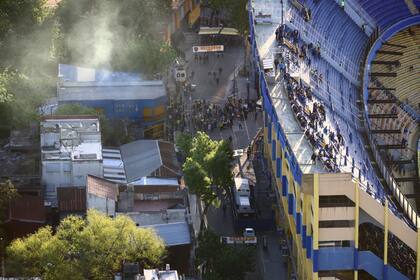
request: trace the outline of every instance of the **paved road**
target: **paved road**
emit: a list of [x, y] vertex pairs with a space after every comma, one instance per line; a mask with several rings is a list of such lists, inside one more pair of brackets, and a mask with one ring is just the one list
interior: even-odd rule
[[258, 255], [258, 261], [257, 265], [259, 268], [262, 277], [259, 279], [266, 280], [287, 280], [287, 264], [284, 260], [280, 249], [279, 248], [279, 235], [275, 232], [270, 232], [268, 233], [264, 233], [267, 239], [267, 247], [265, 250], [260, 242], [258, 246], [257, 257]]
[[[249, 98], [256, 100], [258, 95], [255, 90], [251, 88], [248, 93], [246, 77], [239, 77], [238, 70], [243, 66], [244, 55], [242, 46], [231, 47], [227, 47], [223, 57], [218, 57], [214, 54], [210, 55], [208, 63], [204, 64], [192, 56], [191, 47], [186, 46], [186, 55], [188, 74], [194, 73], [191, 82], [196, 85], [196, 90], [192, 95], [192, 99], [205, 99], [214, 103], [224, 104], [227, 100], [227, 97], [235, 91], [236, 96], [245, 99]], [[287, 270], [284, 265], [279, 244], [279, 237], [277, 232], [274, 231], [270, 232], [257, 232], [261, 240], [262, 235], [266, 236], [269, 250], [264, 250], [261, 243], [258, 244], [256, 262], [256, 272], [250, 275], [249, 279], [273, 280], [274, 279], [287, 279]], [[233, 129], [215, 130], [209, 134], [212, 139], [226, 139], [231, 136], [233, 140], [233, 144], [235, 149], [241, 148], [245, 149], [250, 143], [263, 124], [262, 115], [260, 111], [256, 116], [253, 112], [248, 115], [248, 119], [243, 121], [236, 120], [232, 128]], [[267, 175], [265, 167], [262, 161], [254, 161], [256, 182], [256, 203], [259, 208], [259, 215], [264, 218], [270, 218], [273, 214], [271, 206], [272, 198], [268, 195], [272, 192], [269, 186], [269, 179]], [[221, 208], [210, 207], [207, 217], [209, 225], [215, 232], [221, 235], [235, 235], [235, 232], [231, 205], [228, 204], [225, 214]], [[209, 75], [209, 72], [218, 72], [219, 67], [223, 68], [219, 84]], [[245, 166], [251, 162], [246, 161]]]

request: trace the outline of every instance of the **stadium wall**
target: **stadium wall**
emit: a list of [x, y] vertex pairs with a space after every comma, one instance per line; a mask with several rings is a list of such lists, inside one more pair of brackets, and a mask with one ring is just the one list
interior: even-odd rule
[[[409, 279], [387, 263], [388, 243], [387, 239], [389, 230], [417, 253], [420, 247], [418, 232], [410, 228], [390, 211], [386, 199], [384, 204], [377, 201], [359, 188], [359, 183], [351, 179], [351, 174], [335, 173], [325, 173], [303, 174], [300, 168], [296, 157], [287, 141], [287, 137], [278, 121], [263, 72], [260, 67], [260, 59], [255, 38], [254, 22], [252, 12], [249, 12], [250, 28], [250, 37], [253, 71], [258, 80], [259, 90], [263, 100], [264, 128], [264, 152], [272, 177], [276, 179], [272, 181], [278, 197], [279, 204], [276, 210], [277, 226], [285, 230], [289, 245], [289, 249], [292, 263], [295, 268], [298, 279], [319, 279], [319, 271], [349, 271], [354, 275], [354, 279], [358, 279], [358, 270], [364, 270], [372, 276], [378, 279]], [[359, 251], [359, 232], [360, 208], [384, 228], [385, 236], [383, 243], [385, 256], [382, 260], [371, 251]], [[319, 230], [319, 220], [333, 218], [339, 218], [341, 214], [353, 217], [354, 227], [347, 227], [345, 234], [350, 246], [344, 246], [320, 247], [320, 241], [342, 238], [341, 233]], [[319, 206], [320, 196], [339, 195], [345, 196], [354, 203], [354, 207], [347, 209], [330, 209], [336, 214], [326, 213]], [[417, 256], [417, 275], [419, 275], [419, 260]], [[283, 212], [285, 220], [281, 218]]]

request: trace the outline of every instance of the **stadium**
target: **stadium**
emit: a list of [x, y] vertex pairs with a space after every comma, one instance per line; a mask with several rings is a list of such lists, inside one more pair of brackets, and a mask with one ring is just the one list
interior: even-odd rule
[[250, 43], [253, 80], [263, 99], [265, 157], [273, 178], [272, 182], [277, 194], [276, 220], [278, 227], [285, 231], [292, 257], [290, 266], [294, 268], [296, 279], [420, 279], [420, 223], [418, 212], [420, 204], [419, 155], [420, 113], [419, 44], [420, 2], [416, 0], [252, 0], [249, 5]]

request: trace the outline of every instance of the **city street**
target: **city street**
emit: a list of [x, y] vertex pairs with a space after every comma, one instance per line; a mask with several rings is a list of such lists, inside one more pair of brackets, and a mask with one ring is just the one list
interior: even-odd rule
[[[200, 60], [196, 60], [192, 52], [192, 45], [196, 42], [191, 42], [190, 46], [184, 46], [186, 55], [187, 67], [187, 73], [191, 83], [195, 85], [195, 90], [192, 94], [192, 101], [198, 99], [204, 99], [210, 102], [222, 105], [226, 103], [228, 96], [233, 94], [238, 98], [254, 100], [258, 99], [256, 90], [249, 86], [249, 94], [247, 87], [247, 78], [238, 75], [239, 69], [243, 68], [244, 58], [244, 51], [241, 45], [226, 47], [223, 57], [210, 52], [208, 61], [204, 64]], [[248, 275], [248, 279], [260, 279], [264, 280], [281, 279], [287, 279], [287, 269], [282, 259], [282, 253], [279, 243], [281, 238], [275, 230], [264, 232], [256, 232], [260, 241], [263, 235], [267, 238], [267, 249], [263, 249], [262, 242], [257, 243], [256, 272]], [[241, 159], [242, 169], [247, 177], [252, 178], [255, 185], [255, 193], [258, 216], [262, 219], [270, 220], [273, 216], [272, 204], [273, 194], [269, 186], [270, 180], [261, 157], [255, 158], [251, 163], [245, 156]], [[235, 120], [231, 129], [216, 129], [209, 133], [210, 137], [217, 140], [232, 138], [234, 149], [246, 149], [263, 125], [262, 113], [258, 112], [257, 114], [251, 113], [246, 120]], [[240, 235], [235, 230], [231, 204], [227, 202], [226, 213], [221, 208], [210, 207], [207, 216], [207, 221], [210, 227], [218, 234], [227, 236]], [[218, 72], [219, 67], [223, 69], [218, 84], [209, 73]], [[248, 164], [251, 168], [251, 174], [247, 174]], [[239, 169], [235, 167], [235, 172], [239, 174]]]

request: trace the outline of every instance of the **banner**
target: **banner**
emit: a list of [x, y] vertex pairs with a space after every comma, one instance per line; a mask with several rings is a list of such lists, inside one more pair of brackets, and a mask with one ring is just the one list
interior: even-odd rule
[[194, 53], [211, 52], [223, 52], [224, 50], [224, 46], [222, 45], [210, 45], [208, 46], [193, 46], [192, 48]]

